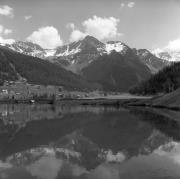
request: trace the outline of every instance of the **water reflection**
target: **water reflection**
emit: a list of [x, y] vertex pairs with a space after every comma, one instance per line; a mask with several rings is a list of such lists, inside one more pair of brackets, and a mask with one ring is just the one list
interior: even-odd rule
[[[20, 104], [16, 105], [12, 104], [6, 104], [4, 105], [0, 105], [0, 117], [5, 125], [10, 124], [15, 124], [20, 126], [23, 125], [28, 122], [34, 120], [38, 120], [49, 119], [60, 118], [69, 113], [91, 112], [94, 113], [98, 114], [103, 112], [105, 109], [104, 107], [100, 107], [96, 108], [97, 107], [93, 107], [69, 106], [64, 106], [44, 105], [28, 105]], [[111, 107], [113, 108], [108, 108], [108, 110], [115, 110], [115, 108]]]
[[[87, 179], [117, 179], [121, 178], [125, 179], [134, 178], [132, 179], [173, 178], [180, 178], [180, 144], [179, 140], [180, 132], [180, 124], [178, 120], [178, 112], [161, 111], [141, 108], [123, 109], [96, 107], [88, 107], [76, 106], [72, 107], [66, 106], [56, 106], [40, 105], [36, 106], [22, 105], [5, 105], [0, 107], [1, 114], [0, 130], [0, 178], [13, 179], [58, 179], [62, 178]], [[177, 118], [169, 118], [169, 115]]]

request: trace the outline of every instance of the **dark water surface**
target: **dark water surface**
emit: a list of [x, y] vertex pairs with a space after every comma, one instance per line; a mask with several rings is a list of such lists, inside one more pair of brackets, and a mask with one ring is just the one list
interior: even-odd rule
[[0, 105], [0, 179], [180, 179], [180, 113], [166, 110], [159, 110], [144, 108], [132, 108], [128, 109], [108, 107], [88, 107], [76, 106], [72, 107], [64, 106], [32, 105]]

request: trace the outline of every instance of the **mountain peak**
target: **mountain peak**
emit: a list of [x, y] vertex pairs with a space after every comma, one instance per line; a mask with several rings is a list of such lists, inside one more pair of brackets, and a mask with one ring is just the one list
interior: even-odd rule
[[85, 36], [83, 40], [88, 41], [95, 41], [93, 40], [98, 41], [95, 37], [88, 35], [86, 36]]
[[82, 45], [87, 44], [91, 46], [92, 46], [96, 47], [104, 45], [103, 43], [94, 37], [89, 35], [88, 35], [81, 41], [82, 43]]

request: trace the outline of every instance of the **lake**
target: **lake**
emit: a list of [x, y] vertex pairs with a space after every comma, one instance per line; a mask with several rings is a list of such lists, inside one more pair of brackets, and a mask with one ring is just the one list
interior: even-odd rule
[[118, 108], [112, 107], [74, 106], [28, 105], [0, 105], [0, 179], [180, 179], [180, 112], [145, 108]]

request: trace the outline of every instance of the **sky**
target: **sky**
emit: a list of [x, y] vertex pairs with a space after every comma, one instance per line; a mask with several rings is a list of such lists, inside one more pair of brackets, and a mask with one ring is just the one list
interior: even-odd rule
[[39, 44], [44, 48], [52, 48], [82, 39], [87, 35], [91, 35], [104, 42], [112, 40], [122, 41], [131, 47], [140, 48], [145, 48], [150, 50], [157, 49], [163, 49], [180, 50], [180, 0], [0, 0], [0, 43], [11, 43], [16, 40], [29, 41]]

